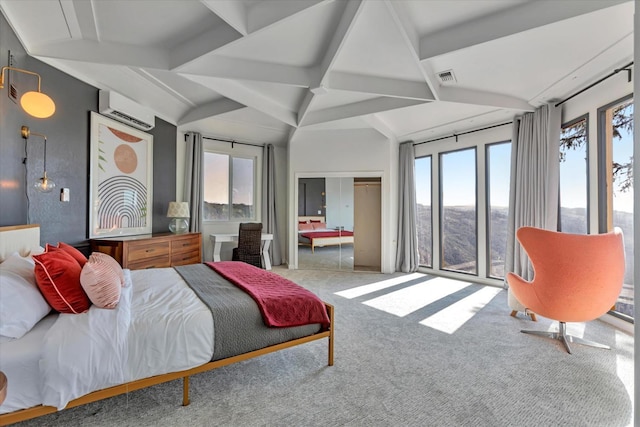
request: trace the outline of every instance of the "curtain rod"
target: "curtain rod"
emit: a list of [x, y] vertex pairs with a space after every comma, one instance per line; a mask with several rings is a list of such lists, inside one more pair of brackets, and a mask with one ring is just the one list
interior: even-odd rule
[[612, 72], [606, 76], [593, 83], [586, 87], [580, 90], [567, 98], [564, 99], [555, 104], [555, 108], [559, 106], [578, 95], [599, 84], [609, 78], [615, 75], [621, 71], [627, 71], [628, 78], [628, 82], [631, 82], [631, 77], [632, 73], [630, 67], [635, 63], [632, 61], [622, 67], [617, 69]]
[[[265, 144], [256, 144], [231, 140], [220, 138], [214, 137], [202, 136], [203, 139], [206, 139], [215, 141], [226, 142], [231, 144], [233, 149], [234, 144], [238, 144], [242, 145], [253, 146], [257, 147], [264, 148]], [[185, 141], [187, 140], [188, 136], [185, 132]]]
[[512, 124], [514, 122], [510, 121], [511, 122], [507, 122], [481, 128], [454, 134], [433, 139], [425, 141], [419, 142], [413, 144], [414, 146], [437, 141], [454, 137], [456, 138], [456, 142], [458, 142], [458, 136], [464, 135], [476, 132], [481, 131]]

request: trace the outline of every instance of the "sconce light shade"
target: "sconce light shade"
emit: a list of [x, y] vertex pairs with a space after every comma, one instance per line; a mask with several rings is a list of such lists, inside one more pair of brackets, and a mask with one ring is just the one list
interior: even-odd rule
[[47, 118], [53, 115], [56, 109], [54, 101], [47, 95], [41, 92], [41, 79], [40, 75], [34, 72], [18, 68], [7, 66], [3, 66], [0, 72], [0, 89], [4, 88], [4, 78], [6, 70], [10, 70], [36, 76], [38, 80], [37, 91], [27, 91], [21, 98], [20, 103], [25, 112], [34, 117], [39, 118]]
[[25, 112], [36, 118], [47, 118], [53, 115], [56, 109], [55, 104], [51, 98], [42, 92], [31, 91], [24, 94], [21, 98], [20, 103]]
[[21, 126], [21, 135], [26, 141], [32, 135], [36, 135], [42, 137], [44, 140], [44, 146], [43, 165], [44, 163], [43, 177], [39, 178], [34, 184], [34, 188], [38, 191], [42, 193], [48, 193], [52, 191], [56, 186], [54, 181], [47, 177], [46, 164], [46, 149], [47, 139], [46, 135], [39, 133], [33, 132], [26, 126]]
[[47, 177], [46, 171], [44, 171], [43, 177], [37, 180], [34, 185], [34, 188], [38, 191], [42, 193], [48, 193], [52, 191], [56, 186], [55, 182]]
[[189, 206], [188, 202], [174, 202], [169, 202], [169, 205], [167, 213], [167, 217], [172, 218], [169, 225], [169, 230], [173, 233], [180, 234], [188, 231], [188, 218], [190, 217]]

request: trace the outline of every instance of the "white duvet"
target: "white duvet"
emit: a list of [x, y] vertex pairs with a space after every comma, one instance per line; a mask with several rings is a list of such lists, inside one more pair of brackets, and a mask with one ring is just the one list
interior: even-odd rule
[[213, 354], [213, 320], [209, 310], [172, 268], [146, 270], [125, 271], [126, 282], [117, 308], [112, 310], [102, 309], [93, 306], [84, 314], [61, 314], [46, 334], [39, 364], [42, 384], [42, 404], [62, 409], [72, 400], [93, 391], [135, 380], [160, 374], [188, 369], [210, 361]]

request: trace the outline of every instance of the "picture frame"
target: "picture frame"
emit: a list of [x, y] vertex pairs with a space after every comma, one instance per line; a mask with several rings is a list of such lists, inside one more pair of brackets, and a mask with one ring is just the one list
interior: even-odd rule
[[153, 167], [153, 136], [95, 112], [91, 112], [90, 157], [89, 238], [146, 234], [151, 233], [152, 227]]

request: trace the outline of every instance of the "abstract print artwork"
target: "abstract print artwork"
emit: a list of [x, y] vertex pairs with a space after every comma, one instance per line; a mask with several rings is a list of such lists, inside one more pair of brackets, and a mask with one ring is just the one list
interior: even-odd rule
[[90, 237], [118, 236], [151, 233], [152, 182], [152, 152], [153, 136], [93, 112], [91, 112], [91, 158]]

